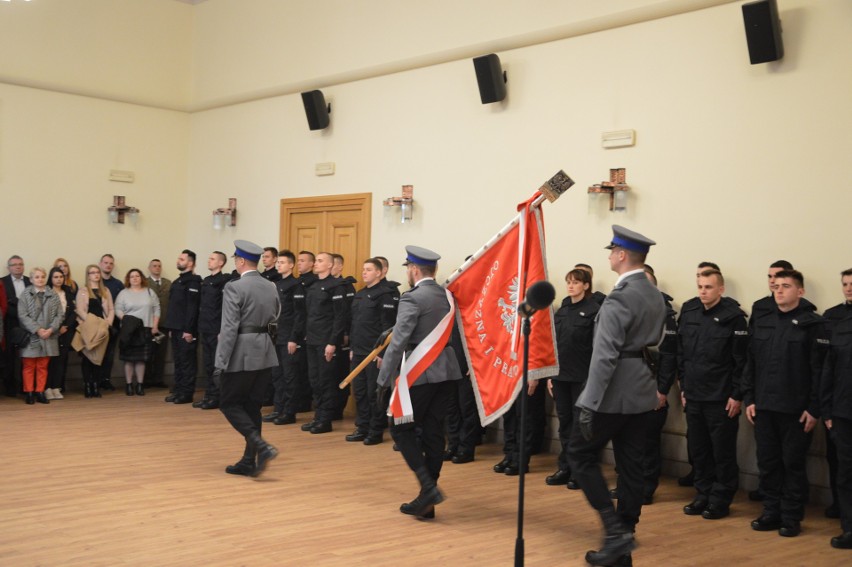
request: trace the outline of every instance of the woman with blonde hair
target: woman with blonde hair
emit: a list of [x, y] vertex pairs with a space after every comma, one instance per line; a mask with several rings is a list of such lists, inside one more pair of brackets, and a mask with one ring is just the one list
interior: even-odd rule
[[[69, 262], [60, 256], [54, 262], [53, 267], [60, 268], [65, 278], [65, 284], [74, 295], [78, 292], [78, 285], [72, 277]], [[47, 285], [51, 285], [49, 281]]]
[[31, 272], [30, 277], [32, 284], [23, 291], [19, 299], [18, 316], [21, 327], [30, 334], [28, 343], [21, 348], [20, 354], [22, 358], [22, 382], [27, 404], [32, 404], [36, 401], [46, 404], [49, 402], [44, 393], [47, 383], [48, 365], [50, 358], [59, 354], [59, 349], [57, 337], [64, 315], [59, 298], [53, 290], [47, 286], [47, 273], [44, 268], [36, 267]]
[[[103, 283], [100, 266], [91, 263], [86, 269], [86, 285], [79, 288], [76, 299], [76, 311], [78, 320], [81, 325], [91, 316], [96, 316], [104, 319], [110, 327], [114, 319], [114, 307], [111, 294]], [[84, 388], [85, 398], [101, 397], [98, 386], [98, 381], [100, 374], [100, 365], [94, 362], [88, 357], [83, 354], [81, 367], [84, 381]]]

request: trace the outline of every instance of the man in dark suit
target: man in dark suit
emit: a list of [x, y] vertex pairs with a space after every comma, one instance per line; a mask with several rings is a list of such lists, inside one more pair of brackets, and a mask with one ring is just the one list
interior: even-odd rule
[[[407, 246], [407, 276], [412, 289], [400, 297], [396, 323], [393, 328], [393, 336], [383, 358], [377, 383], [381, 391], [393, 386], [395, 379], [402, 374], [408, 374], [410, 366], [415, 380], [410, 388], [402, 386], [406, 381], [404, 375], [400, 378], [391, 403], [391, 408], [394, 419], [390, 429], [391, 434], [408, 466], [415, 474], [421, 486], [419, 495], [412, 501], [401, 505], [400, 512], [420, 518], [434, 518], [434, 506], [445, 499], [436, 484], [443, 464], [444, 442], [443, 422], [455, 380], [462, 378], [456, 355], [450, 345], [454, 308], [454, 301], [450, 292], [438, 285], [434, 278], [440, 256], [432, 251], [416, 246]], [[412, 361], [432, 359], [432, 363], [417, 376]], [[440, 330], [437, 339], [426, 340], [436, 329]]]
[[[635, 546], [633, 529], [638, 522], [643, 498], [643, 455], [647, 430], [652, 413], [658, 406], [657, 383], [644, 358], [646, 348], [660, 343], [664, 328], [666, 308], [662, 295], [646, 277], [643, 269], [646, 255], [653, 241], [633, 231], [614, 224], [609, 258], [611, 269], [619, 275], [614, 289], [604, 301], [598, 313], [588, 380], [576, 404], [579, 410], [577, 427], [573, 428], [568, 447], [569, 463], [576, 479], [591, 505], [601, 516], [606, 533], [602, 549], [586, 553], [586, 561], [594, 565], [630, 564], [630, 553]], [[615, 510], [599, 465], [599, 452], [611, 441], [620, 476], [618, 510]]]
[[[146, 368], [146, 387], [167, 387], [164, 381], [165, 364], [169, 342], [168, 340], [160, 340], [152, 345], [153, 349], [152, 356]], [[172, 281], [162, 276], [162, 262], [158, 259], [152, 259], [149, 264], [148, 286], [157, 294], [160, 304], [161, 312], [160, 321], [166, 321], [169, 296]]]
[[165, 398], [166, 402], [178, 404], [192, 403], [194, 394], [197, 369], [197, 349], [198, 319], [202, 278], [194, 273], [196, 254], [188, 249], [184, 249], [177, 260], [177, 268], [182, 274], [173, 283], [170, 290], [167, 317], [163, 326], [170, 331], [174, 365], [174, 378], [175, 382], [174, 393]]
[[6, 345], [3, 354], [4, 363], [3, 378], [6, 395], [12, 397], [17, 395], [18, 384], [21, 380], [21, 368], [20, 359], [17, 355], [17, 348], [11, 343], [11, 330], [19, 326], [17, 311], [18, 299], [26, 287], [31, 286], [29, 278], [24, 275], [24, 261], [19, 255], [13, 255], [8, 259], [7, 264], [9, 274], [1, 278], [6, 298], [7, 305], [3, 315], [4, 334], [6, 338]]
[[278, 364], [275, 346], [269, 333], [269, 325], [277, 319], [280, 308], [276, 286], [261, 276], [256, 267], [263, 251], [259, 246], [245, 240], [236, 240], [234, 259], [240, 278], [229, 282], [223, 289], [222, 320], [215, 360], [215, 378], [220, 380], [220, 409], [230, 423], [245, 439], [245, 454], [236, 464], [226, 467], [226, 473], [249, 476], [257, 476], [262, 473], [268, 462], [277, 456], [278, 450], [261, 438], [261, 406], [270, 381], [271, 369]]

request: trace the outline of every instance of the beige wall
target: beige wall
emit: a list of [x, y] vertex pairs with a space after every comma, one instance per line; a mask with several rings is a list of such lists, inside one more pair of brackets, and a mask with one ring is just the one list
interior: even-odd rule
[[[765, 268], [771, 261], [785, 257], [806, 273], [808, 297], [822, 309], [840, 301], [838, 272], [852, 264], [840, 246], [850, 198], [842, 167], [852, 147], [850, 104], [852, 5], [844, 0], [780, 1], [787, 55], [782, 62], [749, 66], [739, 2], [539, 2], [504, 2], [437, 3], [445, 9], [419, 13], [418, 6], [385, 1], [357, 11], [344, 2], [307, 3], [266, 0], [209, 0], [196, 6], [157, 0], [153, 9], [160, 17], [173, 10], [193, 35], [190, 108], [205, 108], [239, 100], [248, 102], [186, 114], [7, 86], [0, 87], [0, 192], [17, 207], [3, 206], [4, 254], [21, 251], [28, 260], [48, 262], [57, 248], [77, 265], [109, 246], [120, 260], [141, 261], [154, 254], [167, 258], [186, 245], [200, 252], [229, 248], [232, 238], [247, 238], [266, 244], [278, 242], [278, 202], [283, 197], [374, 192], [372, 246], [399, 266], [404, 242], [431, 247], [443, 254], [446, 275], [508, 220], [515, 206], [560, 168], [578, 182], [558, 203], [545, 205], [551, 279], [555, 284], [576, 261], [587, 261], [597, 269], [596, 287], [606, 290], [614, 283], [603, 249], [614, 221], [645, 232], [660, 243], [648, 258], [658, 271], [661, 286], [680, 303], [693, 295], [694, 266], [703, 259], [720, 263], [729, 281], [728, 291], [746, 306], [765, 293]], [[507, 102], [481, 106], [469, 57], [497, 49], [510, 78]], [[627, 167], [631, 211], [620, 216], [589, 208], [585, 188], [607, 178], [609, 167]], [[124, 192], [143, 212], [138, 227], [108, 225], [104, 210], [116, 188], [105, 179], [111, 168], [136, 169], [139, 181]], [[119, 80], [102, 85], [96, 69], [112, 72], [119, 64], [78, 37], [82, 81], [109, 99]], [[298, 91], [321, 86], [334, 108], [329, 130], [309, 132]], [[40, 214], [46, 225], [72, 223], [75, 246], [7, 236], [29, 233], [33, 224], [17, 210]], [[399, 194], [401, 184], [414, 184], [416, 205], [412, 224], [399, 225], [397, 212], [383, 209], [381, 199]], [[239, 226], [217, 233], [211, 229], [210, 210], [226, 205], [228, 196], [239, 199]], [[636, 147], [603, 151], [599, 140], [602, 131], [636, 128]], [[160, 44], [127, 42], [113, 38], [129, 57], [160, 57]], [[180, 81], [153, 78], [152, 85], [176, 89], [168, 103], [146, 103], [171, 108], [187, 101]], [[755, 471], [750, 427], [742, 427], [741, 464], [747, 472]], [[682, 440], [667, 436], [667, 457], [683, 459]], [[315, 162], [336, 162], [334, 177], [315, 177]], [[1, 50], [0, 81], [14, 67], [7, 50]], [[669, 430], [682, 431], [681, 416], [673, 414]], [[78, 0], [103, 14], [104, 2]], [[62, 71], [38, 61], [46, 77]], [[178, 60], [187, 52], [180, 42], [174, 51]], [[813, 480], [824, 483], [824, 471], [817, 468]]]

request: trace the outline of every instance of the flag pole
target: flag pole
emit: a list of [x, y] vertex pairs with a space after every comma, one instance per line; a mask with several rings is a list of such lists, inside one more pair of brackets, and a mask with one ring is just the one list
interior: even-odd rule
[[[560, 196], [572, 186], [574, 182], [564, 171], [560, 170], [537, 191], [537, 195], [534, 194], [533, 200], [530, 206], [530, 210], [540, 207], [545, 199], [551, 202], [555, 201]], [[512, 220], [478, 250], [454, 272], [447, 279], [444, 284], [445, 288], [453, 282], [498, 241], [516, 226], [520, 223], [522, 213], [518, 213]]]

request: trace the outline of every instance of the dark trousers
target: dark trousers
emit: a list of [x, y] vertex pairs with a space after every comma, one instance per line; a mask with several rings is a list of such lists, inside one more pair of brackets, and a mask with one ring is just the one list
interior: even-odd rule
[[557, 465], [560, 470], [570, 471], [568, 459], [568, 447], [576, 412], [580, 411], [574, 406], [584, 386], [583, 383], [572, 382], [553, 379], [551, 383], [554, 402], [559, 424], [558, 433], [561, 449], [557, 459]]
[[315, 410], [314, 420], [324, 424], [330, 423], [334, 418], [337, 396], [336, 390], [338, 381], [337, 360], [334, 356], [331, 361], [326, 361], [324, 353], [326, 345], [307, 345], [306, 347], [310, 384], [313, 391]]
[[310, 383], [307, 359], [307, 350], [304, 345], [300, 345], [300, 347], [297, 351], [296, 355], [296, 370], [297, 390], [296, 409], [297, 413], [302, 412], [310, 411], [314, 402], [314, 394]]
[[220, 396], [219, 388], [213, 379], [213, 373], [215, 369], [215, 356], [218, 343], [218, 333], [214, 334], [202, 333], [199, 337], [202, 349], [202, 361], [206, 382], [206, 386], [204, 398], [211, 401], [218, 401]]
[[350, 371], [350, 355], [351, 349], [348, 347], [338, 347], [335, 353], [334, 361], [337, 365], [336, 369], [337, 373], [336, 380], [333, 391], [335, 397], [334, 414], [334, 419], [341, 419], [350, 396], [350, 384], [342, 389], [338, 388], [339, 383], [343, 381], [348, 375]]
[[183, 397], [193, 397], [195, 390], [195, 383], [197, 371], [197, 341], [195, 340], [188, 342], [183, 339], [181, 331], [171, 331], [171, 339], [174, 362], [174, 394]]
[[639, 520], [643, 498], [643, 456], [649, 423], [653, 418], [652, 411], [638, 414], [618, 414], [596, 413], [592, 422], [593, 438], [588, 441], [583, 438], [575, 419], [568, 447], [568, 457], [573, 476], [579, 484], [591, 506], [598, 511], [614, 506], [607, 485], [602, 473], [599, 460], [601, 452], [610, 440], [619, 472], [618, 505], [617, 511], [623, 523], [629, 527], [635, 526]]
[[271, 373], [274, 390], [273, 403], [275, 412], [281, 415], [295, 416], [297, 409], [298, 390], [297, 369], [299, 349], [292, 356], [288, 350], [288, 344], [276, 344], [276, 351], [279, 363], [278, 367], [274, 368]]
[[826, 459], [829, 470], [829, 483], [832, 496], [832, 501], [833, 505], [838, 505], [839, 498], [837, 485], [838, 465], [839, 467], [837, 450], [833, 435], [831, 435], [829, 430], [823, 425], [825, 433], [826, 447]]
[[70, 347], [70, 339], [63, 340], [64, 336], [71, 333], [67, 333], [59, 337], [59, 356], [51, 357], [48, 366], [48, 379], [47, 388], [65, 390], [65, 382], [67, 371], [67, 365]]
[[414, 414], [414, 422], [390, 426], [390, 432], [409, 468], [414, 471], [425, 468], [433, 480], [437, 482], [443, 465], [444, 437], [443, 424], [447, 405], [450, 398], [450, 390], [456, 386], [450, 382], [416, 385], [409, 390]]
[[[357, 430], [370, 436], [380, 437], [387, 427], [387, 417], [386, 412], [379, 409], [376, 401], [377, 381], [379, 370], [374, 360], [363, 369], [353, 380], [351, 384], [356, 402], [356, 413], [355, 426]], [[367, 355], [354, 355], [350, 365], [353, 370], [365, 359]]]
[[729, 418], [723, 401], [706, 402], [688, 401], [686, 411], [688, 452], [693, 455], [694, 483], [697, 494], [716, 506], [729, 507], [738, 488], [739, 470], [737, 463], [737, 438], [739, 417]]
[[113, 366], [118, 343], [118, 329], [114, 326], [110, 326], [109, 331], [109, 338], [107, 346], [100, 368], [100, 382], [109, 382], [111, 379]]
[[801, 521], [804, 516], [804, 506], [807, 501], [809, 488], [806, 467], [806, 455], [811, 442], [812, 434], [804, 432], [803, 424], [799, 422], [799, 415], [776, 412], [758, 408], [755, 418], [755, 435], [761, 488], [764, 494], [764, 514], [768, 516], [780, 517], [784, 520], [792, 520]]
[[[533, 446], [535, 435], [533, 424], [535, 418], [531, 410], [532, 400], [535, 396], [543, 392], [543, 385], [537, 388], [533, 396], [529, 396], [524, 392], [520, 393], [510, 409], [503, 414], [504, 436], [504, 442], [503, 453], [512, 464], [529, 464], [530, 456], [533, 452]], [[520, 453], [521, 413], [521, 396], [527, 396], [527, 405], [525, 431], [525, 455], [522, 459]]]
[[643, 454], [643, 472], [644, 482], [643, 493], [645, 497], [652, 497], [656, 490], [659, 484], [659, 480], [662, 470], [662, 461], [661, 442], [662, 432], [666, 422], [668, 413], [668, 404], [659, 409], [650, 413], [646, 433], [645, 448]]
[[100, 379], [100, 367], [96, 365], [87, 357], [81, 354], [81, 371], [84, 383], [88, 384], [97, 383]]
[[245, 371], [222, 374], [220, 388], [220, 409], [233, 428], [246, 438], [246, 456], [251, 455], [249, 437], [254, 434], [260, 435], [262, 426], [261, 409], [264, 396], [270, 380], [270, 369], [252, 371]]
[[831, 431], [837, 451], [838, 466], [837, 473], [837, 498], [835, 502], [839, 504], [841, 515], [841, 524], [843, 532], [852, 532], [852, 420], [844, 418], [836, 417], [832, 421], [833, 426]]
[[460, 380], [454, 381], [455, 388], [451, 390], [451, 399], [448, 405], [446, 416], [448, 444], [448, 449], [451, 453], [461, 455], [474, 455], [476, 446], [480, 436], [480, 425], [479, 416], [472, 384], [468, 377], [464, 377]]
[[22, 379], [22, 366], [20, 357], [16, 354], [18, 349], [9, 343], [9, 333], [10, 329], [6, 329], [6, 347], [2, 353], [3, 361], [2, 368], [5, 393], [8, 396], [13, 397], [17, 395]]
[[169, 340], [163, 340], [158, 343], [153, 341], [151, 344], [152, 351], [150, 360], [146, 363], [145, 382], [149, 384], [155, 384], [164, 382], [165, 365], [169, 344]]

